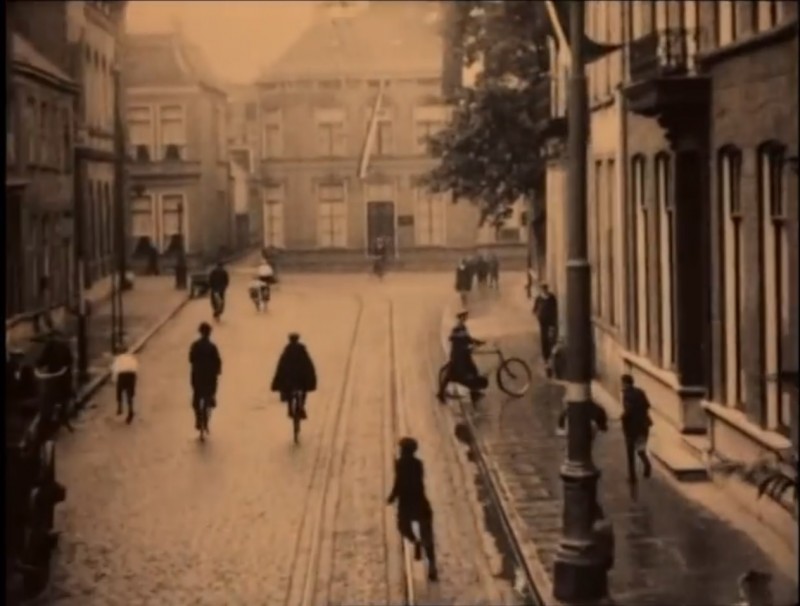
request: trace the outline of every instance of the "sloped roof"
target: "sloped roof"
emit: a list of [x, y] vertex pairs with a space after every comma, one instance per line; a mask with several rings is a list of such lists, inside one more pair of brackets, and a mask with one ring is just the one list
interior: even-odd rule
[[31, 42], [18, 33], [12, 33], [12, 55], [14, 62], [27, 66], [43, 74], [60, 81], [64, 84], [73, 85], [75, 84], [72, 78], [64, 71], [48, 59], [35, 48]]
[[439, 29], [440, 2], [387, 1], [369, 3], [369, 7], [349, 17], [333, 18], [322, 10], [305, 34], [260, 75], [260, 81], [302, 77], [373, 76], [385, 75], [390, 76], [428, 74], [440, 75], [441, 69], [442, 41]]
[[222, 91], [222, 88], [207, 63], [202, 51], [195, 45], [188, 41], [177, 31], [167, 33], [135, 34], [126, 36], [124, 57], [126, 83], [130, 86], [174, 86], [200, 84]]

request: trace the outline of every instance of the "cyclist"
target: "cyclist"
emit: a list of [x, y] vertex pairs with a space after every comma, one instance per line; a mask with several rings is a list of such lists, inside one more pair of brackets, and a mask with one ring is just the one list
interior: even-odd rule
[[258, 267], [257, 271], [258, 279], [262, 281], [265, 285], [269, 286], [274, 283], [274, 271], [271, 265], [268, 260], [264, 259]]
[[386, 240], [382, 237], [376, 238], [374, 250], [375, 252], [375, 261], [373, 267], [374, 272], [377, 276], [382, 277], [385, 270], [386, 262], [387, 264], [388, 250]]
[[225, 299], [225, 293], [229, 284], [229, 276], [223, 265], [222, 261], [218, 261], [216, 265], [209, 275], [209, 281], [210, 297], [214, 319], [218, 321], [224, 309]]
[[473, 404], [483, 397], [483, 390], [486, 386], [486, 380], [480, 374], [472, 356], [472, 347], [484, 345], [484, 342], [473, 338], [470, 334], [465, 323], [468, 316], [467, 310], [462, 310], [457, 315], [457, 321], [449, 336], [451, 347], [449, 359], [449, 370], [444, 377], [439, 387], [437, 398], [440, 402], [445, 403], [445, 390], [449, 382], [456, 382], [469, 388]]
[[248, 290], [250, 297], [254, 304], [258, 312], [262, 311], [269, 298], [269, 287], [260, 279], [256, 276], [248, 283]]
[[210, 415], [210, 409], [216, 406], [216, 394], [218, 379], [222, 370], [222, 362], [217, 346], [209, 339], [213, 328], [206, 322], [202, 322], [199, 327], [200, 336], [191, 346], [189, 354], [189, 360], [191, 367], [192, 405], [195, 415], [195, 428], [201, 430], [200, 406], [205, 405]]
[[314, 364], [304, 344], [300, 343], [299, 333], [293, 332], [289, 334], [289, 342], [285, 347], [279, 359], [271, 386], [271, 392], [279, 392], [281, 401], [287, 403], [287, 411], [290, 418], [293, 414], [290, 405], [292, 392], [300, 392], [300, 415], [303, 420], [307, 418], [305, 403], [307, 393], [315, 391], [317, 386], [317, 378]]

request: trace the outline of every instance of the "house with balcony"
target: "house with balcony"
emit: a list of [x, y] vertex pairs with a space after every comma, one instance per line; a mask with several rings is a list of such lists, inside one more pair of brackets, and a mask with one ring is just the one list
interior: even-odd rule
[[[7, 92], [7, 142], [5, 220], [6, 229], [6, 330], [13, 342], [27, 338], [37, 329], [35, 322], [27, 322], [46, 309], [51, 311], [56, 322], [60, 320], [61, 312], [74, 301], [76, 283], [74, 278], [73, 201], [74, 164], [72, 155], [74, 116], [79, 89], [68, 73], [49, 60], [25, 37], [11, 28], [8, 33], [11, 56], [11, 78]], [[47, 293], [42, 291], [42, 282], [47, 280]]]
[[[375, 2], [333, 7], [322, 5], [313, 26], [268, 69], [258, 81], [262, 167], [268, 183], [264, 204], [264, 234], [266, 243], [281, 242], [289, 257], [325, 260], [342, 257], [361, 264], [378, 237], [385, 237], [399, 262], [410, 262], [415, 258], [436, 259], [450, 265], [458, 254], [473, 250], [478, 236], [478, 210], [468, 203], [452, 204], [449, 196], [431, 194], [417, 182], [436, 162], [427, 153], [424, 137], [445, 126], [450, 111], [441, 94], [442, 48], [438, 26], [440, 3]], [[373, 110], [377, 111], [375, 133], [367, 173], [362, 180], [357, 174]]]
[[200, 50], [177, 28], [166, 33], [129, 35], [126, 40], [125, 58], [127, 134], [131, 205], [130, 217], [133, 258], [139, 266], [156, 253], [162, 265], [174, 263], [183, 249], [190, 263], [205, 263], [233, 249], [234, 215], [230, 197], [230, 171], [225, 120], [226, 114], [226, 92], [212, 74]]

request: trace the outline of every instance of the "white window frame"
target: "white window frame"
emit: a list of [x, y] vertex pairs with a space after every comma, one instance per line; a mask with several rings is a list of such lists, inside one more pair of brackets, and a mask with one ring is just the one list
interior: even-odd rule
[[[134, 162], [136, 159], [136, 148], [139, 146], [147, 147], [150, 161], [156, 160], [156, 143], [155, 112], [153, 107], [148, 105], [136, 105], [128, 107], [126, 120], [128, 128], [129, 148], [129, 153]], [[147, 142], [142, 143], [137, 142], [134, 128], [137, 124], [145, 126], [149, 134]], [[133, 117], [137, 112], [141, 112], [143, 117], [146, 112], [147, 119]]]
[[[765, 373], [767, 377], [776, 377], [782, 371], [783, 353], [782, 335], [789, 334], [789, 289], [790, 285], [789, 266], [789, 235], [786, 224], [784, 186], [783, 154], [780, 149], [770, 146], [764, 146], [758, 152], [758, 167], [759, 203], [761, 207], [762, 229], [764, 292], [764, 347]], [[767, 379], [765, 387], [766, 419], [767, 429], [788, 432], [791, 426], [791, 401], [779, 380]]]
[[731, 150], [720, 153], [720, 202], [722, 207], [723, 231], [725, 302], [724, 306], [725, 326], [725, 356], [726, 402], [729, 406], [739, 408], [746, 400], [746, 383], [742, 358], [742, 327], [744, 302], [743, 291], [745, 287], [743, 260], [744, 244], [743, 240], [742, 217], [739, 210], [740, 204], [741, 155], [736, 151]]
[[[447, 247], [447, 204], [449, 196], [447, 193], [432, 193], [426, 187], [418, 186], [414, 188], [414, 241], [415, 247]], [[427, 219], [428, 232], [423, 238], [422, 233], [423, 224], [417, 219], [424, 214]], [[435, 220], [437, 213], [440, 221]]]
[[636, 347], [639, 354], [647, 356], [649, 348], [649, 312], [648, 263], [648, 241], [646, 197], [646, 162], [644, 157], [638, 155], [632, 161], [633, 197], [636, 219], [636, 264], [637, 334], [637, 340]]
[[[157, 160], [166, 160], [166, 153], [168, 145], [173, 145], [177, 147], [178, 157], [181, 161], [187, 160], [187, 131], [186, 108], [184, 104], [178, 103], [165, 103], [158, 106], [158, 141]], [[173, 135], [167, 137], [165, 134], [166, 129], [164, 124], [178, 124]], [[168, 112], [177, 111], [174, 116], [170, 116]]]
[[263, 239], [264, 245], [268, 247], [285, 248], [285, 187], [281, 184], [277, 185], [267, 186], [264, 190], [263, 213]]
[[660, 154], [655, 159], [656, 200], [659, 217], [659, 256], [660, 274], [659, 281], [660, 291], [661, 355], [663, 367], [672, 370], [676, 364], [675, 355], [676, 351], [674, 317], [675, 313], [673, 270], [675, 261], [674, 232], [674, 212], [671, 195], [671, 158], [665, 154]]
[[273, 159], [282, 158], [284, 154], [283, 127], [283, 118], [281, 109], [273, 109], [262, 112], [263, 119], [262, 134], [262, 154], [265, 159]]
[[[348, 190], [346, 181], [342, 181], [337, 183], [317, 183], [315, 190], [315, 196], [317, 203], [317, 211], [316, 215], [317, 227], [317, 235], [316, 239], [318, 248], [327, 249], [337, 248], [335, 249], [347, 248], [348, 238]], [[332, 211], [334, 205], [338, 205], [342, 205], [343, 213], [343, 228], [340, 237], [340, 241], [336, 241], [334, 233], [335, 232], [333, 219], [327, 227], [322, 225], [322, 213], [321, 211], [324, 206], [330, 206]], [[322, 199], [322, 193], [325, 187], [338, 186], [342, 188], [342, 199]], [[330, 237], [323, 238], [323, 234]], [[330, 212], [331, 218], [334, 214]]]
[[[316, 148], [318, 156], [328, 158], [346, 156], [348, 147], [347, 128], [347, 117], [344, 109], [314, 109], [314, 123], [316, 139]], [[325, 135], [325, 140], [323, 146], [323, 135]]]

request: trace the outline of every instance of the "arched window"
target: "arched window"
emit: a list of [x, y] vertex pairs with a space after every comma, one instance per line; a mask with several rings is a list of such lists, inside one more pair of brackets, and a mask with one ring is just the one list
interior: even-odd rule
[[724, 290], [724, 350], [725, 399], [728, 406], [742, 407], [746, 401], [746, 385], [742, 360], [742, 339], [743, 309], [745, 281], [743, 253], [743, 216], [741, 204], [740, 189], [742, 155], [740, 150], [732, 146], [725, 146], [718, 152], [718, 193], [719, 215], [721, 219], [722, 251], [720, 269]]
[[760, 273], [763, 277], [762, 290], [760, 298], [763, 336], [763, 366], [762, 370], [765, 410], [762, 418], [768, 429], [780, 431], [788, 435], [790, 427], [790, 402], [783, 389], [779, 378], [783, 362], [782, 335], [789, 334], [790, 311], [789, 306], [789, 250], [783, 182], [785, 147], [777, 142], [766, 142], [757, 149], [758, 204], [761, 240]]

